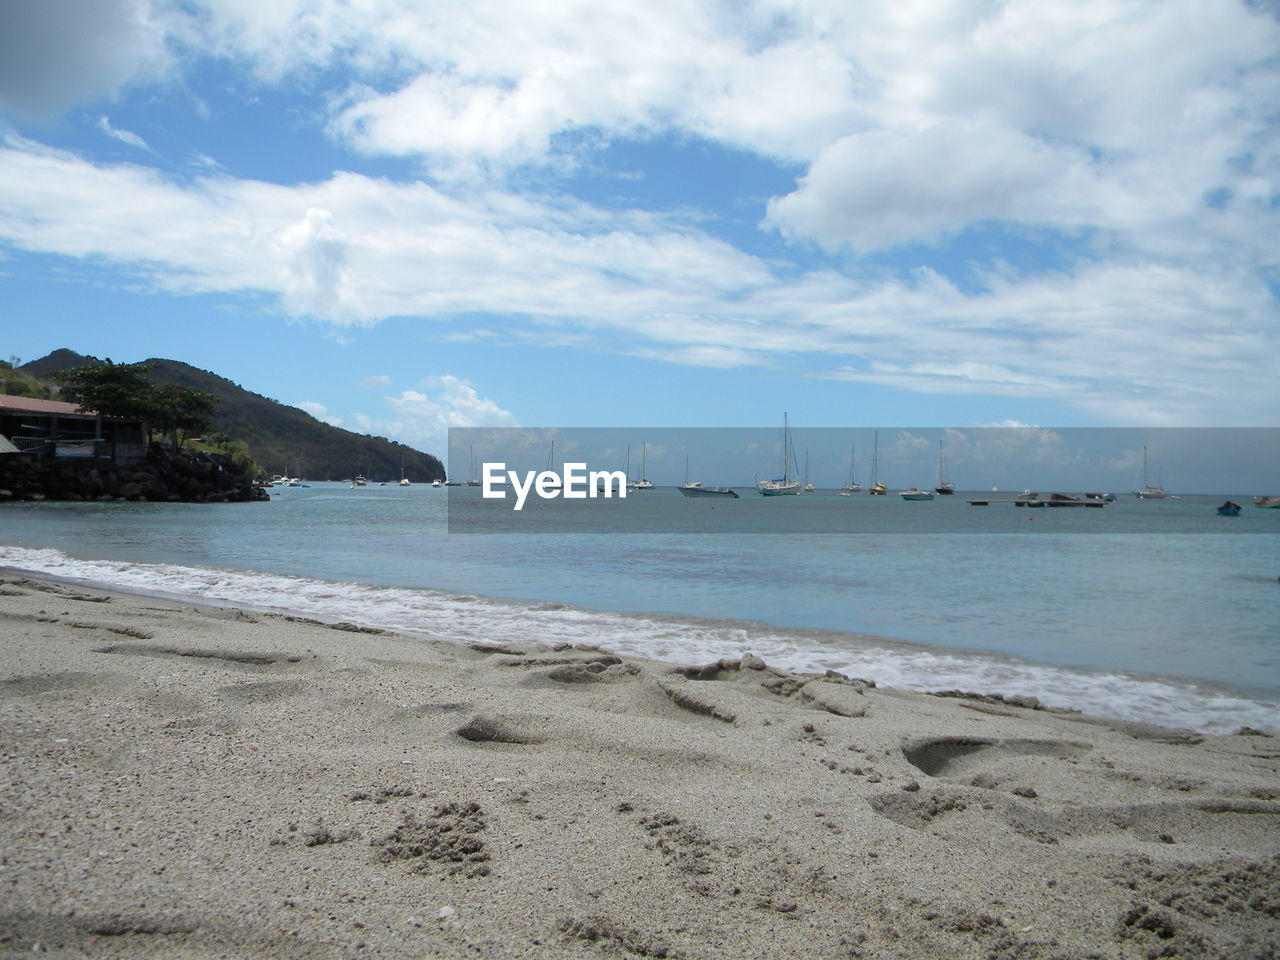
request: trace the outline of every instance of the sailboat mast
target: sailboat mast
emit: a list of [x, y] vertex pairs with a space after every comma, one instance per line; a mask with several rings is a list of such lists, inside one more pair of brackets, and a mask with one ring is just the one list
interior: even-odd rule
[[786, 477], [788, 450], [788, 437], [787, 414], [788, 413], [784, 412], [784, 429], [782, 449], [782, 481], [786, 482]]

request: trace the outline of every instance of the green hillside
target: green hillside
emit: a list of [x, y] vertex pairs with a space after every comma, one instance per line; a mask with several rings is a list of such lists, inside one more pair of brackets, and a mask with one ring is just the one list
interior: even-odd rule
[[[402, 462], [406, 476], [415, 483], [444, 478], [444, 469], [438, 458], [384, 438], [358, 434], [325, 424], [303, 411], [250, 392], [220, 376], [178, 361], [156, 358], [145, 361], [150, 367], [149, 377], [156, 383], [172, 383], [210, 393], [219, 400], [213, 430], [245, 444], [253, 460], [269, 473], [284, 473], [316, 480], [340, 480], [362, 473], [372, 482], [399, 480]], [[20, 366], [18, 371], [41, 381], [49, 381], [56, 372], [101, 361], [62, 348], [41, 359]]]

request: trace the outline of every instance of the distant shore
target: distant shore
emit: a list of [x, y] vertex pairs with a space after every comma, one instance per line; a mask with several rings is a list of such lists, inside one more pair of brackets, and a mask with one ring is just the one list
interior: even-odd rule
[[5, 745], [2, 853], [7, 894], [0, 912], [0, 955], [40, 950], [97, 956], [428, 957], [1151, 957], [1273, 957], [1280, 948], [1280, 740], [1251, 731], [1214, 737], [1017, 706], [1016, 700], [932, 696], [877, 688], [850, 677], [788, 674], [751, 657], [685, 669], [583, 646], [433, 642], [341, 624], [111, 593], [9, 573], [0, 578], [0, 735]]

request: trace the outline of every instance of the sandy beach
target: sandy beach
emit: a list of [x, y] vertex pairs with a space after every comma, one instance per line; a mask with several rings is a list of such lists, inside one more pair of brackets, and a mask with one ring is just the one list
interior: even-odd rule
[[478, 636], [470, 647], [261, 612], [188, 606], [9, 574], [0, 579], [0, 744], [4, 756], [0, 832], [0, 954], [120, 957], [1028, 958], [1275, 957], [1280, 950], [1280, 739], [1254, 731], [1216, 737], [1084, 717], [1003, 698], [923, 695], [878, 688], [856, 677], [794, 675], [752, 657], [683, 667], [617, 656], [597, 648], [493, 644]]

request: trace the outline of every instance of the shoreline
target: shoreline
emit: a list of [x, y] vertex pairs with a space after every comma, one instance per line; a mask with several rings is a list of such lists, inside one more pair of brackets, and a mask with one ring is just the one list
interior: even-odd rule
[[[188, 564], [77, 559], [52, 548], [11, 548], [16, 550], [51, 551], [80, 572], [58, 574], [45, 565], [0, 565], [0, 570], [178, 603], [237, 607], [247, 611], [302, 616], [330, 622], [347, 620], [428, 639], [449, 639], [466, 645], [471, 630], [517, 630], [521, 638], [542, 629], [553, 642], [582, 642], [584, 632], [601, 631], [614, 652], [667, 663], [738, 656], [752, 648], [786, 669], [819, 672], [829, 669], [865, 676], [882, 684], [919, 692], [962, 690], [1035, 698], [1050, 708], [1081, 710], [1122, 721], [1192, 728], [1201, 733], [1226, 734], [1246, 725], [1280, 734], [1280, 698], [1270, 691], [1202, 679], [1075, 666], [1028, 659], [1001, 651], [926, 644], [869, 634], [816, 628], [785, 628], [762, 622], [638, 611], [618, 612], [554, 601], [505, 598], [413, 586], [399, 587], [230, 568], [194, 567]], [[155, 576], [138, 580], [137, 571], [176, 571], [183, 576], [166, 584]]]
[[1181, 957], [1271, 957], [1280, 947], [1280, 748], [1272, 735], [1209, 736], [1018, 706], [1015, 702], [933, 696], [775, 669], [753, 656], [684, 668], [585, 645], [516, 644], [475, 636], [470, 646], [273, 613], [168, 601], [0, 571], [0, 726], [6, 746], [3, 860], [12, 895], [0, 918], [0, 953], [28, 953], [37, 946], [71, 955], [150, 957], [729, 957], [1142, 957], [1173, 946]]

